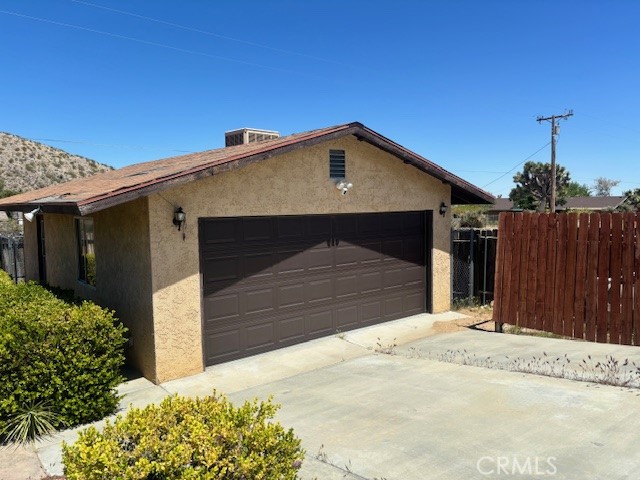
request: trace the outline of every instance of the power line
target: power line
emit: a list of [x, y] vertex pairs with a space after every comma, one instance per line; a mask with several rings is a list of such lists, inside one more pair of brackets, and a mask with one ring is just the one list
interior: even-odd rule
[[321, 61], [329, 63], [340, 64], [339, 62], [303, 53], [291, 51], [263, 44], [224, 35], [213, 32], [155, 18], [109, 7], [80, 0], [69, 0], [75, 3], [100, 9], [153, 22], [164, 25], [218, 38], [268, 50], [289, 55], [293, 55]]
[[202, 56], [218, 60], [226, 61], [251, 66], [278, 71], [286, 73], [305, 76], [305, 74], [293, 71], [267, 65], [222, 56], [214, 55], [203, 52], [187, 49], [166, 44], [160, 43], [114, 33], [90, 28], [68, 23], [55, 21], [50, 19], [42, 18], [11, 11], [0, 10], [0, 13], [13, 16], [51, 24], [98, 34], [130, 41], [189, 54]]
[[509, 170], [505, 172], [501, 175], [495, 179], [488, 183], [482, 187], [483, 189], [499, 180], [505, 176], [510, 173], [525, 162], [551, 144], [551, 142], [548, 142], [540, 148], [520, 162], [515, 165]]

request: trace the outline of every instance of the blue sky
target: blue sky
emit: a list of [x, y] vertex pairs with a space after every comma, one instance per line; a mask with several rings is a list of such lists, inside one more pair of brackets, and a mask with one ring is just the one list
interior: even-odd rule
[[[550, 125], [536, 123], [535, 118], [574, 109], [575, 115], [562, 123], [557, 158], [578, 182], [590, 184], [599, 175], [623, 181], [612, 193], [640, 187], [640, 123], [637, 119], [640, 108], [640, 1], [543, 0], [431, 1], [223, 1], [0, 0], [0, 54], [3, 62], [0, 78], [0, 130], [24, 136], [118, 167], [137, 162], [223, 146], [223, 131], [247, 126], [277, 130], [286, 134], [357, 120], [492, 193], [508, 196], [515, 170], [497, 179], [549, 142]], [[531, 159], [549, 162], [549, 145]]]

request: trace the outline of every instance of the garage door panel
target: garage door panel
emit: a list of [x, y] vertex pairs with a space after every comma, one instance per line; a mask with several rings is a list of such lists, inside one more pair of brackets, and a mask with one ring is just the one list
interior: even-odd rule
[[207, 317], [207, 321], [214, 321], [239, 318], [241, 313], [240, 310], [240, 301], [237, 293], [226, 295], [219, 295], [210, 297], [205, 300], [205, 310], [212, 313]]
[[279, 322], [279, 333], [280, 341], [284, 343], [289, 343], [295, 339], [303, 340], [305, 336], [305, 319], [304, 315], [284, 319]]
[[421, 248], [423, 244], [419, 238], [410, 238], [405, 240], [403, 246], [403, 252], [402, 259], [410, 263], [417, 265], [424, 266], [425, 262], [424, 250]]
[[362, 266], [373, 263], [380, 262], [382, 257], [381, 252], [382, 247], [381, 243], [378, 239], [377, 241], [363, 242], [359, 243], [356, 248], [357, 254], [357, 260]]
[[328, 335], [336, 332], [333, 326], [333, 317], [331, 308], [325, 310], [308, 314], [306, 318], [306, 330], [311, 337], [315, 337]]
[[226, 359], [231, 357], [236, 358], [242, 351], [240, 343], [240, 337], [238, 328], [229, 331], [215, 332], [207, 334], [205, 343], [207, 355], [207, 362], [209, 365], [211, 361], [215, 361], [217, 358]]
[[291, 275], [303, 273], [305, 269], [304, 258], [304, 247], [300, 247], [295, 249], [291, 249], [279, 250], [276, 254], [277, 262], [275, 266], [279, 275]]
[[352, 238], [357, 236], [358, 226], [351, 216], [336, 216], [334, 220], [333, 232], [336, 238]]
[[377, 214], [363, 214], [357, 216], [356, 219], [358, 235], [360, 236], [379, 235], [382, 229], [382, 219], [381, 215]]
[[384, 316], [387, 318], [395, 317], [403, 313], [403, 299], [401, 295], [397, 297], [391, 298], [386, 299], [384, 303]]
[[357, 256], [357, 249], [356, 245], [351, 244], [345, 241], [340, 243], [342, 244], [336, 246], [334, 253], [335, 259], [335, 263], [336, 267], [349, 267], [357, 265], [358, 260], [356, 256]]
[[374, 271], [372, 272], [364, 273], [359, 277], [360, 291], [364, 294], [368, 293], [379, 292], [382, 288], [382, 273], [379, 271]]
[[246, 217], [242, 219], [242, 237], [245, 242], [265, 242], [274, 240], [274, 235], [272, 218], [268, 217]]
[[333, 298], [333, 279], [329, 278], [315, 281], [311, 281], [307, 283], [307, 296], [309, 304], [315, 304], [319, 302], [330, 302]]
[[205, 259], [204, 266], [209, 273], [206, 278], [206, 283], [210, 283], [233, 280], [240, 280], [242, 277], [242, 272], [240, 258], [239, 256], [227, 256], [224, 257]]
[[404, 310], [408, 312], [413, 312], [417, 313], [423, 311], [424, 307], [424, 295], [422, 291], [418, 291], [412, 294], [407, 294], [404, 298]]
[[336, 309], [336, 320], [337, 330], [344, 330], [354, 328], [358, 325], [358, 305], [352, 305], [344, 307]]
[[258, 313], [263, 314], [268, 314], [274, 311], [274, 307], [275, 305], [273, 288], [267, 288], [263, 289], [246, 291], [242, 296], [242, 301], [245, 306], [245, 313], [250, 314], [254, 314]]
[[305, 237], [306, 221], [304, 216], [286, 216], [284, 217], [277, 217], [276, 220], [277, 235], [280, 240], [285, 241], [290, 241], [303, 240]]
[[248, 253], [244, 255], [243, 269], [243, 273], [242, 277], [245, 278], [253, 277], [253, 279], [262, 279], [274, 275], [274, 261], [276, 257], [274, 253], [269, 252], [267, 253]]
[[389, 213], [305, 216], [205, 219], [200, 220], [200, 240], [203, 287], [203, 324], [206, 364], [210, 365], [354, 328], [377, 323], [425, 311], [426, 300], [424, 212], [410, 213]]
[[218, 245], [228, 243], [236, 243], [240, 241], [239, 228], [239, 223], [238, 219], [232, 218], [227, 219], [220, 219], [214, 223], [205, 223], [201, 233], [204, 240], [204, 245]]
[[330, 238], [331, 234], [332, 221], [330, 216], [307, 216], [306, 219], [307, 232], [306, 232], [309, 237], [315, 237]]
[[373, 300], [363, 304], [360, 307], [360, 315], [359, 315], [361, 323], [366, 324], [375, 323], [383, 318], [382, 313], [382, 305], [380, 300]]
[[382, 247], [381, 252], [384, 257], [385, 261], [396, 259], [401, 259], [403, 254], [403, 243], [402, 239], [395, 239], [391, 240], [386, 240], [382, 242]]
[[349, 274], [336, 277], [335, 283], [336, 287], [336, 299], [345, 299], [356, 296], [359, 292], [358, 284], [356, 275]]
[[388, 269], [384, 271], [384, 281], [383, 285], [385, 289], [402, 288], [404, 285], [406, 280], [405, 269], [401, 268], [397, 268], [395, 269]]
[[306, 256], [306, 269], [310, 272], [324, 270], [330, 270], [333, 266], [333, 255], [331, 249], [327, 248], [325, 244], [321, 244], [313, 247], [305, 252]]
[[304, 284], [294, 284], [292, 285], [285, 285], [277, 287], [278, 301], [278, 306], [283, 309], [289, 307], [300, 307], [305, 305], [305, 291]]
[[275, 343], [275, 324], [271, 321], [263, 323], [247, 326], [245, 330], [246, 342], [246, 349], [251, 350], [271, 345]]

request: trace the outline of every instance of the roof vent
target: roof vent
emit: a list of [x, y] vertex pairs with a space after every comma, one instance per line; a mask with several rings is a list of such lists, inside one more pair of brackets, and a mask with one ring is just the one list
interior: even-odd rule
[[279, 132], [275, 131], [248, 128], [239, 129], [225, 132], [225, 147], [259, 142], [267, 140], [271, 140], [280, 137]]

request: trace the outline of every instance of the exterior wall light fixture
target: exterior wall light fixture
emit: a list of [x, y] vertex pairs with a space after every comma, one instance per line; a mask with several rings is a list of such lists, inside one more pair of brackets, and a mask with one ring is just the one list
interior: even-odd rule
[[178, 231], [180, 231], [186, 219], [186, 214], [183, 210], [182, 207], [178, 207], [174, 212], [173, 217], [173, 224], [177, 227]]
[[39, 207], [37, 207], [37, 208], [23, 215], [26, 220], [32, 223], [34, 216], [41, 212], [41, 208]]
[[439, 209], [439, 211], [440, 215], [444, 217], [446, 214], [448, 208], [446, 204], [443, 202], [441, 202]]
[[346, 195], [353, 186], [353, 184], [352, 183], [345, 180], [340, 180], [340, 181], [336, 183], [336, 188], [340, 191], [342, 195]]

